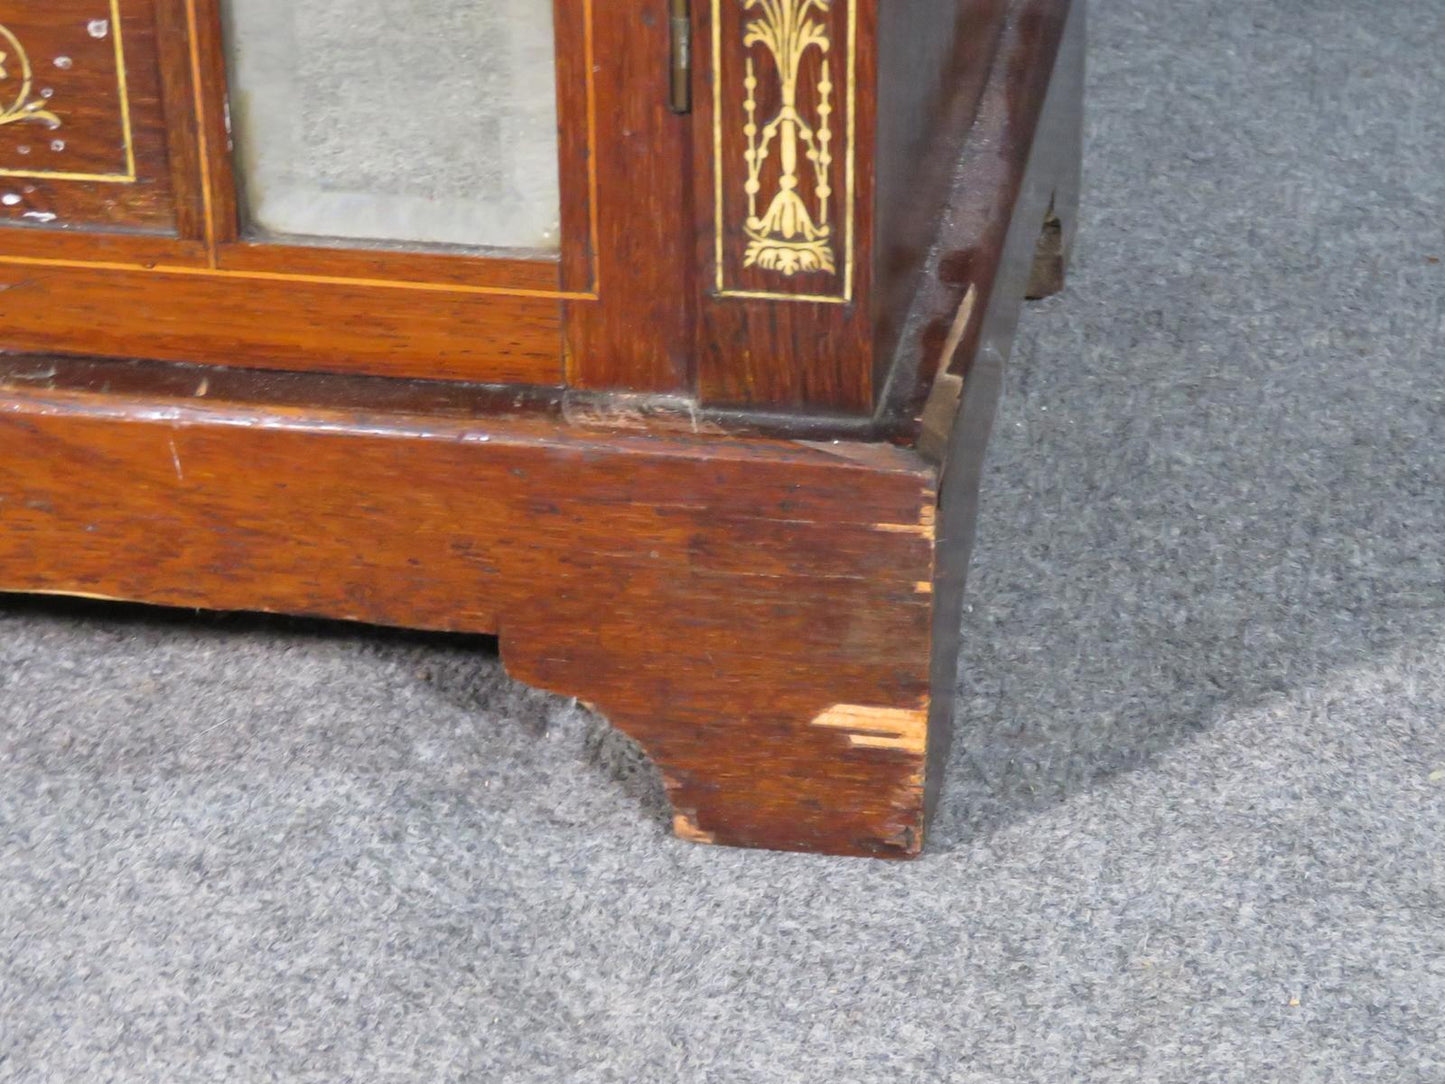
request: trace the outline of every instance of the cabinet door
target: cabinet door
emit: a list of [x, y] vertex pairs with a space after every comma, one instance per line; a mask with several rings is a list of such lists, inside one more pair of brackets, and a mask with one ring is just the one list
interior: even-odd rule
[[668, 113], [667, 24], [645, 5], [596, 5], [590, 0], [112, 0], [0, 0], [0, 287], [0, 349], [134, 356], [178, 361], [490, 382], [671, 388], [685, 381], [691, 303], [660, 303], [660, 284], [685, 299], [691, 239], [684, 219], [686, 120]]

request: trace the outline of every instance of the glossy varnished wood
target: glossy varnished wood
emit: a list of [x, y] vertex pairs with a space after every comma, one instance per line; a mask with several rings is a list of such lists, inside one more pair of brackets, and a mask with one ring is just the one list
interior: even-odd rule
[[[670, 111], [667, 19], [662, 7], [556, 0], [563, 246], [559, 259], [280, 243], [247, 236], [237, 198], [225, 114], [226, 84], [218, 0], [123, 0], [135, 91], [132, 111], [147, 118], [138, 140], [144, 172], [173, 182], [174, 237], [146, 237], [65, 230], [0, 229], [0, 264], [24, 290], [0, 301], [0, 318], [14, 331], [7, 348], [137, 355], [196, 362], [550, 386], [685, 398], [700, 412], [874, 418], [879, 431], [910, 428], [910, 398], [926, 394], [939, 335], [922, 343], [909, 322], [929, 249], [1004, 18], [1004, 0], [972, 0], [920, 10], [865, 0], [841, 0], [827, 9], [836, 164], [830, 202], [840, 272], [782, 277], [740, 264], [743, 64], [767, 61], [743, 42], [749, 14], [740, 4], [722, 3], [716, 36], [710, 0], [693, 3], [693, 114]], [[812, 50], [805, 62], [805, 85], [818, 85], [823, 54]], [[728, 237], [720, 250], [715, 200], [720, 180]], [[815, 303], [795, 298], [817, 292], [847, 296], [846, 303]], [[729, 291], [777, 296], [757, 298], [718, 292], [718, 257]], [[265, 320], [235, 317], [254, 305]]]
[[[580, 257], [566, 254], [569, 286], [590, 288], [596, 297], [565, 301], [567, 383], [580, 389], [689, 394], [693, 383], [692, 190], [688, 143], [691, 118], [671, 113], [667, 3], [619, 4], [596, 0], [590, 31], [575, 19], [559, 19], [559, 74], [572, 86], [588, 64], [592, 72], [586, 125], [563, 126], [564, 147], [590, 130], [590, 147], [574, 171], [580, 178], [590, 168], [595, 189], [571, 188], [564, 194], [563, 223], [568, 236], [585, 242], [591, 269], [586, 277], [570, 268]], [[581, 8], [577, 0], [557, 0], [559, 10]]]
[[[655, 62], [665, 53], [666, 23], [641, 5], [616, 6], [558, 0], [556, 9], [563, 238], [560, 256], [435, 250], [416, 252], [259, 238], [248, 234], [236, 186], [226, 114], [226, 83], [219, 0], [123, 0], [137, 43], [129, 55], [139, 90], [132, 111], [144, 110], [149, 132], [168, 136], [170, 148], [141, 146], [148, 173], [175, 180], [174, 237], [109, 236], [87, 231], [87, 219], [67, 220], [65, 232], [0, 228], [0, 264], [26, 292], [0, 299], [0, 321], [13, 331], [0, 344], [9, 349], [132, 355], [206, 363], [549, 386], [571, 379], [578, 388], [687, 392], [690, 380], [692, 275], [686, 120], [666, 110], [666, 75]], [[97, 92], [89, 108], [103, 109], [105, 97]]]

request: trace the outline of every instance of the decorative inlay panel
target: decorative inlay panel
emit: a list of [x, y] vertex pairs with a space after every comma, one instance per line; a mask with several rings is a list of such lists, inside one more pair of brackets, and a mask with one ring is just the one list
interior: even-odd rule
[[110, 232], [176, 237], [179, 230], [172, 139], [167, 130], [157, 17], [169, 20], [166, 43], [174, 76], [169, 90], [177, 102], [184, 90], [178, 83], [187, 43], [178, 30], [179, 0], [0, 0], [0, 255], [46, 255], [55, 250], [43, 234]]
[[124, 32], [118, 0], [52, 0], [44, 4], [13, 2], [0, 3], [0, 176], [130, 184], [138, 179], [127, 81]]
[[716, 288], [718, 295], [834, 302], [852, 301], [855, 233], [857, 26], [857, 0], [712, 0], [714, 171], [716, 190]]

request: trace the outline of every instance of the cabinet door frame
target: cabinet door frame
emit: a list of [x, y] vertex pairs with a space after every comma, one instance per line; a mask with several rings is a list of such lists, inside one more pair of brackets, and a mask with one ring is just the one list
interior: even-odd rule
[[[263, 238], [246, 236], [228, 124], [228, 84], [222, 25], [223, 0], [193, 0], [195, 33], [191, 35], [190, 76], [196, 86], [203, 185], [207, 201], [206, 240], [219, 270], [291, 275], [307, 279], [429, 283], [488, 288], [505, 295], [514, 291], [583, 299], [596, 297], [590, 239], [597, 184], [592, 126], [595, 73], [592, 63], [575, 70], [557, 66], [558, 160], [562, 207], [575, 209], [562, 228], [559, 253], [469, 252], [431, 245], [403, 251], [399, 246], [367, 246], [364, 241], [327, 243], [324, 239]], [[589, 27], [595, 18], [593, 0], [554, 3], [554, 21], [557, 41], [581, 40], [585, 49], [592, 39]]]
[[0, 289], [0, 349], [147, 357], [159, 360], [471, 381], [681, 391], [689, 381], [692, 294], [686, 119], [668, 111], [668, 37], [663, 3], [613, 5], [590, 0], [555, 0], [562, 233], [559, 253], [524, 257], [385, 250], [252, 240], [242, 235], [226, 118], [226, 81], [220, 0], [116, 0], [127, 20], [154, 19], [154, 54], [126, 59], [157, 68], [167, 145], [165, 159], [140, 164], [171, 179], [178, 210], [174, 235], [0, 226], [0, 286], [25, 281], [30, 295], [21, 302]]

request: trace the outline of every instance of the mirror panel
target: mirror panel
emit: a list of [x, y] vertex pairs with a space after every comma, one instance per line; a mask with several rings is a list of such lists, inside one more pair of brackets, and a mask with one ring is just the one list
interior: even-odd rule
[[438, 246], [552, 252], [558, 248], [560, 210], [554, 29], [551, 3], [534, 0], [224, 0], [230, 115], [244, 236], [250, 239], [422, 250]]

